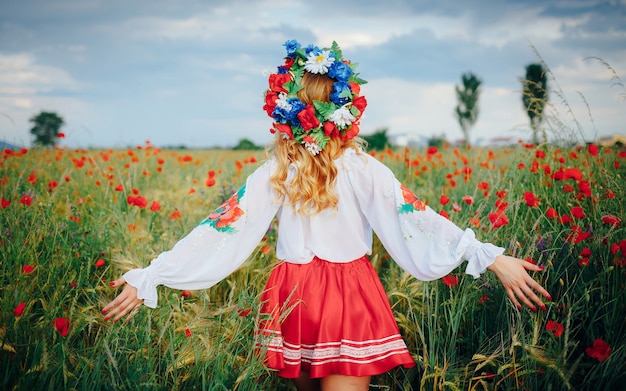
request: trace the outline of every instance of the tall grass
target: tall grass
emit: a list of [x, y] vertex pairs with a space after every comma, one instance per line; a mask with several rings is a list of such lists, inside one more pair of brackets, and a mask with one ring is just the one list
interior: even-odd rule
[[[265, 369], [252, 348], [259, 296], [274, 261], [275, 230], [271, 228], [245, 266], [208, 291], [182, 292], [160, 287], [160, 308], [143, 308], [126, 324], [105, 323], [99, 310], [117, 293], [107, 284], [129, 268], [145, 265], [150, 259], [171, 246], [236, 189], [264, 157], [262, 153], [219, 151], [164, 151], [147, 145], [127, 150], [37, 150], [4, 152], [0, 161], [0, 195], [4, 204], [0, 212], [0, 383], [1, 389], [152, 390], [291, 390], [291, 384]], [[372, 389], [533, 390], [617, 389], [626, 381], [625, 276], [624, 225], [610, 224], [609, 215], [624, 221], [624, 168], [626, 153], [616, 150], [522, 145], [506, 149], [388, 150], [377, 155], [421, 198], [462, 227], [473, 227], [480, 239], [505, 246], [509, 252], [545, 265], [546, 270], [533, 276], [551, 292], [554, 300], [537, 313], [512, 307], [496, 278], [488, 273], [477, 280], [463, 274], [463, 267], [451, 273], [458, 280], [420, 282], [401, 271], [376, 240], [372, 260], [383, 281], [403, 335], [419, 366], [410, 370], [398, 369], [372, 379]], [[612, 348], [608, 357], [594, 353], [594, 341], [601, 339]], [[509, 223], [496, 228], [490, 218], [499, 210]], [[145, 207], [128, 204], [128, 196], [145, 197]], [[528, 191], [539, 201], [534, 206], [523, 196]], [[66, 334], [59, 319], [69, 320]], [[555, 335], [554, 323], [564, 328]], [[552, 207], [558, 216], [546, 215]], [[161, 206], [151, 210], [153, 200]], [[443, 194], [450, 202], [441, 204]]]

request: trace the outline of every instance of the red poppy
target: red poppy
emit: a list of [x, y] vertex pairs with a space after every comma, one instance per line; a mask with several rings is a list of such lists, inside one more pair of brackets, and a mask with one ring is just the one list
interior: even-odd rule
[[596, 358], [600, 362], [601, 362], [609, 357], [611, 351], [611, 347], [601, 338], [597, 338], [599, 339], [594, 340], [592, 347], [587, 347], [585, 351], [588, 356], [592, 358]]
[[20, 204], [26, 205], [27, 206], [31, 206], [33, 201], [33, 199], [31, 196], [27, 195], [23, 195], [20, 200]]
[[579, 243], [587, 238], [592, 234], [589, 232], [582, 231], [581, 227], [577, 225], [575, 225], [571, 227], [571, 231], [565, 238], [567, 242], [575, 244]]
[[578, 182], [578, 190], [586, 197], [590, 198], [591, 196], [591, 187], [589, 183], [589, 181], [584, 181], [582, 180]]
[[129, 195], [127, 198], [127, 203], [132, 206], [136, 206], [143, 209], [147, 207], [148, 203], [147, 199], [144, 197], [139, 195], [135, 196]]
[[189, 298], [191, 296], [191, 292], [188, 290], [184, 290], [182, 291], [181, 292], [181, 297]]
[[6, 209], [11, 203], [11, 201], [6, 199], [3, 196], [0, 202], [0, 206], [1, 204], [2, 209]]
[[434, 146], [430, 146], [429, 148], [428, 146], [427, 153], [429, 155], [433, 155], [437, 153], [438, 152], [438, 148]]
[[555, 335], [553, 336], [559, 337], [563, 334], [564, 330], [564, 328], [562, 324], [555, 321], [549, 320], [546, 324], [546, 330], [551, 332]]
[[171, 213], [169, 217], [171, 219], [177, 219], [182, 218], [182, 216], [181, 212], [177, 209]]
[[589, 144], [588, 146], [588, 150], [591, 155], [593, 156], [597, 156], [598, 154], [599, 149], [597, 145], [593, 144]]
[[613, 215], [606, 215], [601, 217], [601, 221], [605, 224], [610, 225], [615, 227], [619, 227], [621, 224], [621, 220], [617, 217]]
[[546, 154], [545, 151], [541, 150], [536, 150], [535, 155], [536, 158], [545, 158]]
[[125, 189], [124, 188], [122, 184], [119, 184], [119, 185], [115, 187], [115, 191], [120, 192], [121, 192]]
[[28, 264], [24, 264], [22, 268], [22, 274], [29, 274], [34, 271], [35, 268], [32, 266]]
[[559, 217], [558, 213], [554, 208], [550, 207], [546, 210], [546, 217], [550, 219], [554, 219]]
[[488, 217], [492, 224], [492, 229], [498, 228], [509, 224], [509, 221], [507, 216], [502, 209], [501, 211], [489, 213]]
[[213, 178], [211, 177], [206, 180], [205, 184], [207, 187], [211, 187], [215, 185], [216, 184], [216, 180]]
[[150, 207], [150, 210], [154, 212], [159, 211], [161, 208], [161, 206], [158, 201], [154, 200], [153, 201]]
[[472, 205], [474, 202], [474, 198], [472, 196], [468, 195], [467, 195], [462, 198], [462, 200], [463, 202], [469, 205]]
[[26, 306], [24, 302], [20, 302], [15, 308], [14, 311], [14, 315], [17, 317], [21, 316], [23, 314], [25, 307]]
[[58, 138], [65, 138], [65, 133], [61, 132], [58, 132], [57, 137]]
[[449, 215], [446, 210], [441, 209], [443, 210], [440, 210], [439, 214], [447, 219], [449, 219]]
[[445, 205], [449, 203], [450, 199], [445, 195], [441, 195], [440, 199], [440, 203], [441, 205]]
[[524, 199], [526, 203], [529, 207], [537, 207], [539, 203], [539, 198], [535, 196], [532, 192], [528, 191], [526, 191], [523, 196]]
[[586, 218], [586, 216], [581, 206], [576, 206], [572, 208], [571, 211], [572, 216], [578, 219], [582, 219]]
[[485, 181], [483, 181], [477, 184], [477, 188], [481, 190], [485, 190], [489, 189], [489, 184]]
[[48, 182], [48, 189], [51, 193], [58, 185], [58, 182], [54, 180], [52, 180]]
[[501, 199], [506, 197], [507, 195], [507, 191], [505, 190], [500, 190], [496, 191], [496, 196]]
[[53, 321], [53, 325], [56, 330], [60, 333], [62, 337], [64, 337], [68, 334], [70, 323], [69, 319], [65, 318], [57, 318]]
[[105, 260], [103, 259], [98, 259], [95, 263], [95, 267], [98, 268], [100, 268], [104, 266], [105, 264]]
[[190, 329], [188, 328], [185, 329], [185, 334], [187, 338], [191, 337], [192, 335], [192, 333]]
[[489, 300], [491, 298], [487, 295], [483, 295], [480, 299], [479, 297], [479, 303], [483, 303]]
[[446, 276], [441, 278], [441, 280], [447, 287], [457, 286], [458, 282], [458, 278], [456, 276], [452, 275], [448, 275]]

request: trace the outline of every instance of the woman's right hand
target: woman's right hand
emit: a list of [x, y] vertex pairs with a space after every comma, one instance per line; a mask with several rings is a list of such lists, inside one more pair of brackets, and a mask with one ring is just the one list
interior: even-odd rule
[[127, 284], [125, 278], [120, 278], [112, 282], [108, 285], [115, 287], [124, 286], [123, 290], [119, 293], [117, 297], [106, 305], [101, 312], [104, 316], [104, 322], [112, 318], [114, 323], [116, 322], [128, 314], [127, 321], [138, 311], [144, 300], [137, 297], [137, 289], [131, 285]]

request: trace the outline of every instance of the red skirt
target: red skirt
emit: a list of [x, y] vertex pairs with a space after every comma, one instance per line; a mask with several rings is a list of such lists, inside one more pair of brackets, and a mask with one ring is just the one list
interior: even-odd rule
[[298, 378], [303, 370], [312, 378], [319, 378], [334, 374], [353, 376], [372, 376], [384, 373], [397, 366], [412, 367], [416, 365], [402, 338], [388, 300], [378, 276], [368, 259], [364, 257], [348, 263], [332, 263], [315, 257], [311, 263], [306, 264], [280, 263], [273, 269], [261, 298], [262, 306], [256, 344], [257, 351], [265, 355], [265, 364], [271, 369], [278, 370], [279, 377]]

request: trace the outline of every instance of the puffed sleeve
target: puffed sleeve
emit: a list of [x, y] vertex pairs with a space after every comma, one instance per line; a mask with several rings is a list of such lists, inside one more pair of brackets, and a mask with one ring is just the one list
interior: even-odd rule
[[395, 261], [405, 270], [420, 280], [434, 280], [447, 275], [464, 261], [468, 261], [466, 272], [477, 279], [504, 249], [489, 243], [483, 243], [477, 240], [471, 228], [463, 230], [447, 219], [437, 213], [420, 200], [405, 186], [400, 183], [389, 168], [369, 155], [362, 154], [361, 162], [356, 169], [349, 170], [350, 179], [361, 209], [367, 220], [385, 248]]
[[129, 284], [138, 289], [138, 297], [144, 300], [145, 305], [154, 308], [157, 304], [158, 297], [156, 287], [161, 284], [171, 288], [193, 290], [210, 288], [241, 266], [254, 250], [268, 229], [280, 205], [270, 184], [271, 169], [273, 160], [269, 160], [251, 174], [241, 188], [168, 251], [162, 253], [145, 268], [131, 270], [123, 276]]

